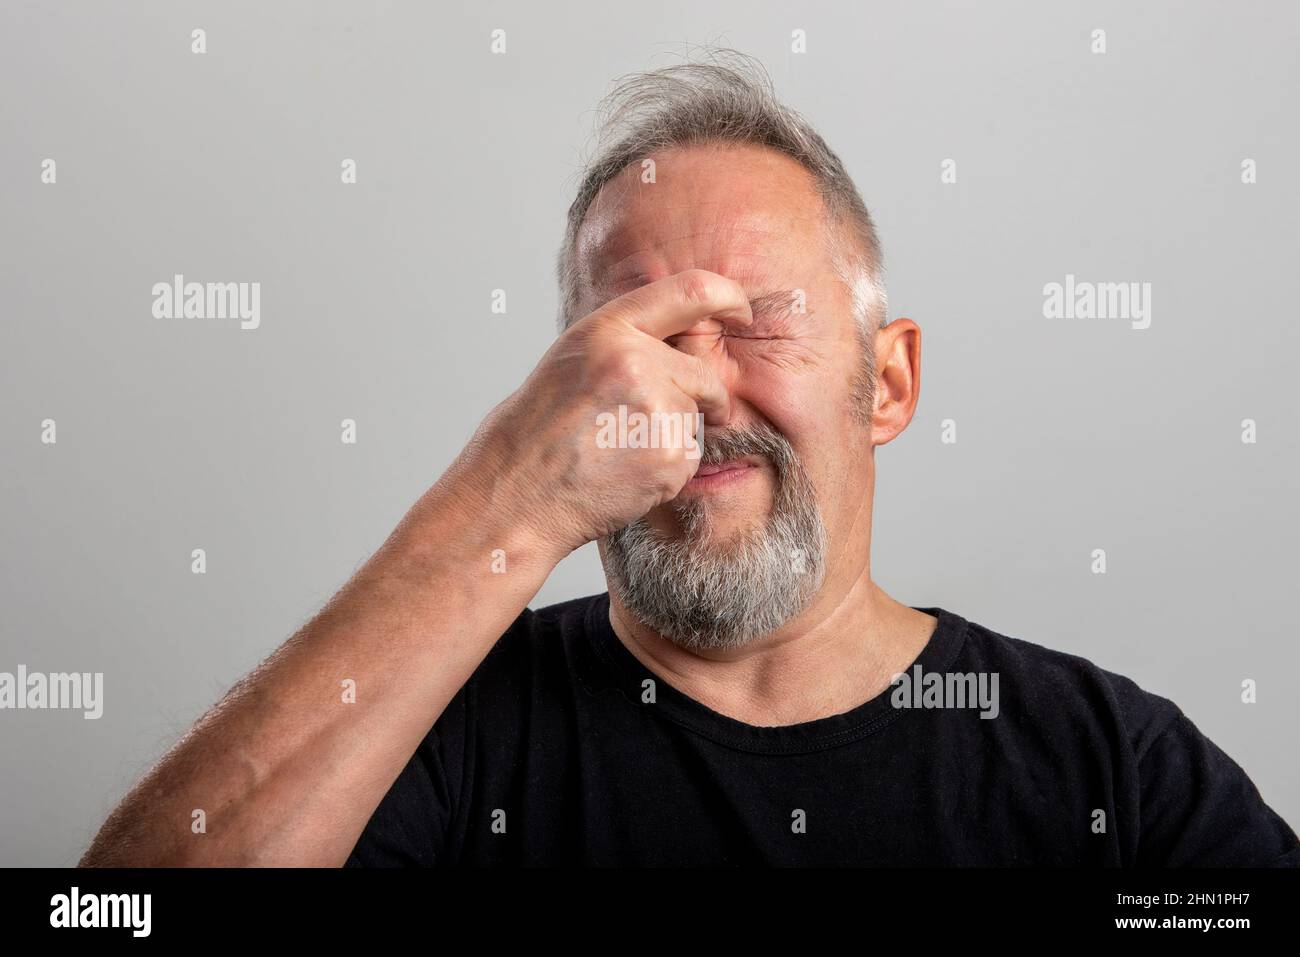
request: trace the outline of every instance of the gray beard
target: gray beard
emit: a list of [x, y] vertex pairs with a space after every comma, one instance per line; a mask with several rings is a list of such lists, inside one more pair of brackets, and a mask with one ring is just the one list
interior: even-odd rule
[[711, 504], [697, 498], [667, 503], [683, 527], [680, 538], [665, 538], [642, 519], [605, 538], [602, 559], [609, 588], [636, 619], [684, 649], [699, 652], [732, 650], [774, 631], [801, 613], [821, 586], [825, 571], [826, 534], [812, 484], [787, 439], [765, 422], [705, 435], [700, 465], [711, 465], [746, 455], [760, 455], [775, 467], [777, 490], [771, 514], [763, 527], [741, 534], [736, 541], [716, 541]]

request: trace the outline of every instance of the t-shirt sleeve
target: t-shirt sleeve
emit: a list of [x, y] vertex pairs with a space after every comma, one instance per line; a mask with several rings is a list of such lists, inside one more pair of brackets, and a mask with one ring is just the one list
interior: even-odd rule
[[1300, 867], [1300, 842], [1291, 827], [1267, 805], [1244, 770], [1199, 730], [1187, 716], [1177, 709], [1174, 718], [1154, 737], [1139, 759], [1141, 802], [1138, 865], [1169, 867], [1250, 866], [1254, 867], [1283, 866]]
[[445, 854], [459, 787], [464, 743], [464, 690], [452, 701], [405, 766], [376, 809], [346, 862], [345, 867], [430, 867], [441, 863]]
[[377, 807], [344, 865], [348, 867], [380, 867], [437, 866], [457, 863], [464, 851], [465, 819], [481, 757], [476, 756], [488, 728], [498, 746], [511, 737], [512, 717], [518, 707], [521, 669], [528, 668], [536, 614], [526, 607], [493, 647], [444, 710]]

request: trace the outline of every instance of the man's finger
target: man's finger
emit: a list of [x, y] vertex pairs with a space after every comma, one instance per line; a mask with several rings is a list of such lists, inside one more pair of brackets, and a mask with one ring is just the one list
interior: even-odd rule
[[701, 269], [690, 269], [635, 289], [597, 309], [593, 315], [622, 320], [655, 339], [662, 340], [689, 329], [702, 319], [711, 318], [747, 326], [753, 322], [753, 316], [746, 293], [739, 283], [718, 274]]
[[693, 400], [699, 412], [704, 413], [706, 425], [725, 426], [730, 420], [730, 395], [724, 384], [707, 362], [688, 354], [671, 349], [670, 376], [676, 387]]

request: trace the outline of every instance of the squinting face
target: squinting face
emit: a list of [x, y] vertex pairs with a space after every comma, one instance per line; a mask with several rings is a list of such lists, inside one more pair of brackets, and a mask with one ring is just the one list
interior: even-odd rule
[[[709, 145], [654, 153], [655, 183], [643, 183], [641, 164], [634, 164], [605, 186], [588, 213], [578, 237], [578, 258], [586, 280], [584, 313], [639, 286], [691, 268], [707, 269], [739, 282], [750, 296], [755, 323], [744, 330], [706, 319], [668, 343], [708, 361], [732, 397], [730, 429], [769, 426], [788, 442], [811, 483], [832, 555], [868, 527], [871, 464], [869, 435], [855, 409], [853, 385], [863, 359], [853, 320], [850, 294], [830, 263], [823, 208], [813, 177], [794, 160], [772, 151], [744, 145]], [[666, 539], [682, 538], [689, 515], [706, 516], [713, 543], [739, 543], [762, 528], [777, 501], [778, 473], [766, 455], [748, 455], [721, 472], [704, 466], [674, 501], [651, 511], [644, 522]]]

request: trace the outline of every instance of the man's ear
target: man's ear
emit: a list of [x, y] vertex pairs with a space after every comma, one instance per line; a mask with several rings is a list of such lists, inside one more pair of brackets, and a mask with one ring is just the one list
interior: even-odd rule
[[873, 447], [886, 444], [902, 432], [911, 421], [920, 394], [921, 329], [909, 318], [898, 318], [875, 334], [876, 388], [873, 406], [871, 441]]

